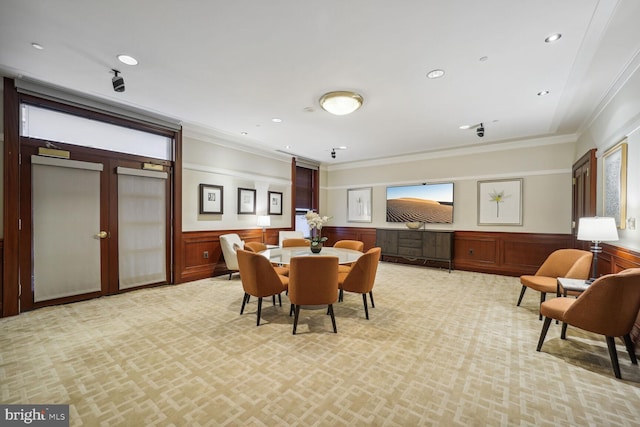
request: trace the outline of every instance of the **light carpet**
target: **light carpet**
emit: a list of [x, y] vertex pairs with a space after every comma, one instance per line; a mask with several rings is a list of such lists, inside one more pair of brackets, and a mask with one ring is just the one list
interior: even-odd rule
[[511, 277], [383, 263], [379, 267], [374, 293], [376, 307], [370, 310], [370, 320], [365, 320], [361, 295], [346, 293], [344, 302], [335, 304], [338, 333], [334, 334], [325, 310], [302, 310], [297, 336], [292, 335], [292, 320], [286, 295], [282, 307], [274, 307], [269, 299], [264, 301], [262, 325], [255, 327], [257, 300], [253, 297], [243, 315], [239, 314], [243, 291], [237, 274], [231, 281], [225, 276], [178, 285], [141, 290], [68, 305], [45, 308], [0, 320], [0, 394], [2, 403], [25, 404], [70, 404], [71, 426], [506, 426], [637, 426], [640, 422], [640, 367], [632, 365], [621, 341], [617, 341], [623, 380], [614, 379], [604, 338], [569, 327], [568, 340], [559, 340], [560, 325], [552, 324], [541, 353], [535, 350], [542, 324], [537, 315], [539, 294], [528, 290], [521, 308], [515, 305], [521, 287], [517, 278]]

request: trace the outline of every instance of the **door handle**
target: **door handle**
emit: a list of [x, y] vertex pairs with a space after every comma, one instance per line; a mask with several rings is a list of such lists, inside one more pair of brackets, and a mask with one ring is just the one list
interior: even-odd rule
[[108, 233], [105, 231], [101, 231], [95, 236], [100, 239], [104, 239], [108, 237]]

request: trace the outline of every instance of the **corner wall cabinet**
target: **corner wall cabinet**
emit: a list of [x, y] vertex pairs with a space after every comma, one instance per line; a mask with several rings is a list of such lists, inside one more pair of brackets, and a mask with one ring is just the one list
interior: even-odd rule
[[449, 267], [449, 273], [452, 268], [454, 231], [416, 230], [376, 229], [376, 245], [380, 247], [382, 256], [400, 257], [411, 261], [416, 260], [430, 261], [447, 262]]

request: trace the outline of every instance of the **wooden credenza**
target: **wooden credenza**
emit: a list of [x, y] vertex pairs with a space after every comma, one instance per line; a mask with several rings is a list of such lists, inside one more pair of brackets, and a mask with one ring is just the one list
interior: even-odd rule
[[398, 257], [413, 261], [418, 260], [428, 261], [447, 262], [449, 267], [449, 272], [452, 270], [454, 231], [422, 230], [376, 229], [376, 245], [380, 247], [382, 256]]

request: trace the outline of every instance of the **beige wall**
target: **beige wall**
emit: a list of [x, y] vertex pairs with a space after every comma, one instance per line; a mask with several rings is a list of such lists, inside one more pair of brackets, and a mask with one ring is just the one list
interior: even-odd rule
[[[290, 215], [291, 209], [291, 160], [286, 157], [280, 158], [266, 154], [262, 155], [239, 148], [234, 148], [232, 143], [209, 135], [185, 125], [183, 132], [183, 183], [182, 187], [183, 231], [191, 231], [257, 228], [257, 215], [266, 215], [268, 191], [283, 192], [283, 215], [271, 215], [271, 228], [291, 227]], [[199, 185], [201, 184], [223, 185], [223, 215], [199, 214]], [[256, 189], [256, 215], [237, 214], [237, 188]]]
[[640, 250], [640, 106], [640, 71], [636, 71], [616, 93], [599, 113], [598, 117], [593, 121], [586, 131], [581, 134], [577, 146], [577, 154], [583, 153], [592, 148], [597, 148], [598, 163], [597, 212], [602, 215], [603, 210], [602, 187], [602, 154], [609, 148], [615, 145], [626, 137], [628, 145], [627, 182], [626, 204], [627, 208], [627, 220], [632, 217], [636, 222], [636, 230], [626, 228], [618, 231], [620, 239], [616, 244], [636, 251]]
[[[549, 138], [530, 141], [506, 144], [507, 149], [488, 146], [480, 149], [455, 150], [445, 153], [417, 156], [411, 158], [395, 159], [393, 163], [364, 162], [354, 166], [339, 165], [328, 170], [327, 186], [323, 189], [327, 203], [323, 205], [321, 214], [333, 216], [331, 225], [346, 226], [365, 226], [399, 228], [405, 225], [386, 222], [386, 186], [454, 181], [454, 224], [429, 224], [429, 228], [437, 229], [556, 233], [569, 233], [571, 229], [571, 167], [574, 160], [575, 147], [572, 138]], [[523, 178], [523, 226], [477, 226], [477, 184], [478, 180]], [[372, 187], [372, 224], [348, 223], [346, 219], [347, 188]]]

